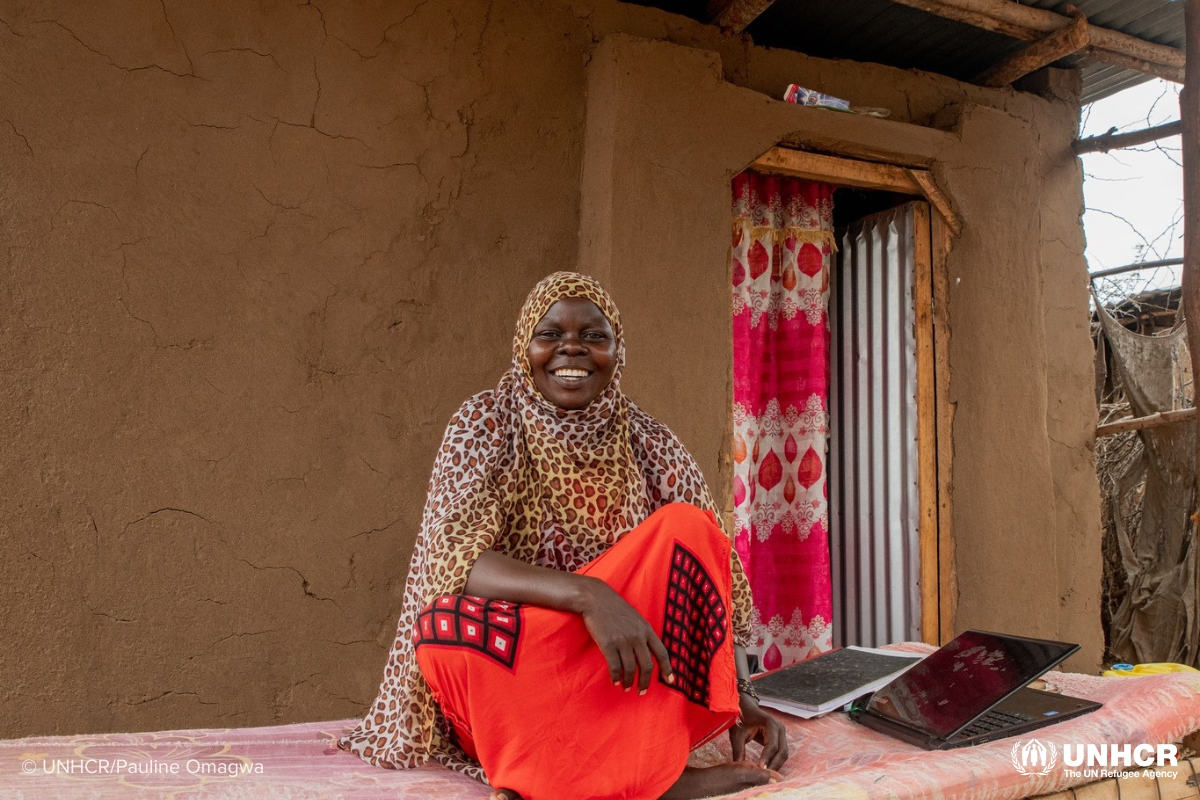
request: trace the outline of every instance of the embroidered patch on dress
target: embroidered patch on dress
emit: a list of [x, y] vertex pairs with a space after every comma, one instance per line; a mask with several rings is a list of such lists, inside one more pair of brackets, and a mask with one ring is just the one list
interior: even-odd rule
[[661, 639], [668, 651], [675, 678], [674, 684], [669, 684], [660, 676], [659, 681], [664, 685], [680, 691], [688, 700], [706, 706], [709, 686], [709, 668], [713, 657], [725, 640], [727, 626], [727, 610], [715, 583], [698, 558], [677, 542], [672, 555]]
[[419, 617], [415, 642], [418, 647], [425, 645], [460, 646], [480, 652], [511, 670], [514, 666], [521, 628], [522, 616], [520, 605], [505, 602], [460, 595], [443, 595], [427, 605]]

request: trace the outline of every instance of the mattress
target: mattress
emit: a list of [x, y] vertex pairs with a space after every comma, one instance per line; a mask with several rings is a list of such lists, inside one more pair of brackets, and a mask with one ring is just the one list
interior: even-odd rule
[[[335, 748], [334, 743], [356, 720], [341, 720], [256, 728], [179, 730], [142, 733], [39, 737], [0, 741], [0, 799], [54, 797], [66, 800], [140, 800], [144, 798], [265, 798], [285, 800], [305, 798], [482, 800], [490, 793], [484, 785], [435, 765], [400, 772], [377, 768]], [[1085, 767], [1069, 766], [1062, 757], [1064, 744], [1172, 744], [1200, 728], [1200, 674], [1181, 674], [1123, 678], [1104, 678], [1052, 672], [1046, 678], [1050, 688], [1104, 703], [1104, 709], [1033, 733], [1042, 745], [1058, 754], [1052, 769], [1023, 767], [1009, 739], [957, 751], [926, 752], [850, 722], [842, 713], [807, 721], [784, 716], [793, 755], [783, 770], [785, 782], [742, 792], [739, 798], [850, 798], [1018, 800], [1096, 782], [1101, 777]], [[693, 753], [694, 765], [712, 764], [728, 758], [728, 742], [721, 740]], [[1190, 770], [1181, 757], [1178, 769]]]

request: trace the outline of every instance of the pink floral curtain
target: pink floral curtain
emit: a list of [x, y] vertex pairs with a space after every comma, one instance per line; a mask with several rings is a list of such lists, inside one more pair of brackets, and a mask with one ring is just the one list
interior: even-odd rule
[[832, 597], [828, 535], [827, 462], [829, 363], [828, 301], [830, 260], [835, 246], [832, 228], [832, 185], [744, 171], [733, 179], [733, 209], [734, 483], [736, 546], [747, 572], [754, 595], [755, 652], [764, 668], [773, 669], [831, 648]]

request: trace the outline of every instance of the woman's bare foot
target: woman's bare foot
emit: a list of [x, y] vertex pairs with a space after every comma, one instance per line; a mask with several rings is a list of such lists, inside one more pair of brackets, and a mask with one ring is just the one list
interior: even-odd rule
[[780, 781], [782, 777], [779, 773], [746, 761], [737, 761], [706, 768], [687, 767], [673, 786], [662, 796], [661, 800], [693, 800], [731, 793], [750, 788]]
[[501, 788], [499, 789], [494, 789], [488, 800], [524, 800], [518, 793], [513, 790]]

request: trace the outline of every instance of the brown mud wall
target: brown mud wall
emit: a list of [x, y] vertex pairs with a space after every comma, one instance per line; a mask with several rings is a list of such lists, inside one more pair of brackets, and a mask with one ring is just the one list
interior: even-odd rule
[[[936, 77], [758, 49], [686, 20], [618, 2], [204, 2], [137, 0], [69, 4], [0, 0], [0, 431], [0, 527], [8, 556], [0, 569], [0, 736], [263, 724], [356, 716], [372, 700], [391, 639], [432, 458], [446, 420], [465, 396], [492, 385], [505, 367], [511, 326], [522, 296], [541, 274], [584, 261], [611, 283], [632, 333], [629, 390], [676, 429], [717, 485], [726, 479], [728, 395], [727, 178], [780, 137], [827, 149], [890, 139], [925, 153], [969, 222], [949, 261], [954, 448], [955, 626], [1005, 627], [1085, 642], [1084, 667], [1099, 660], [1099, 518], [1089, 445], [1092, 411], [1077, 164], [1067, 151], [1077, 112], [1075, 100], [975, 89]], [[792, 80], [894, 112], [898, 124], [886, 127], [769, 101]], [[722, 135], [722, 148], [694, 146], [715, 131], [691, 106], [650, 91], [655, 81], [736, 105], [750, 135]], [[618, 106], [588, 103], [602, 88], [608, 69]], [[656, 167], [643, 159], [688, 145]], [[626, 57], [641, 83], [618, 77]]]

